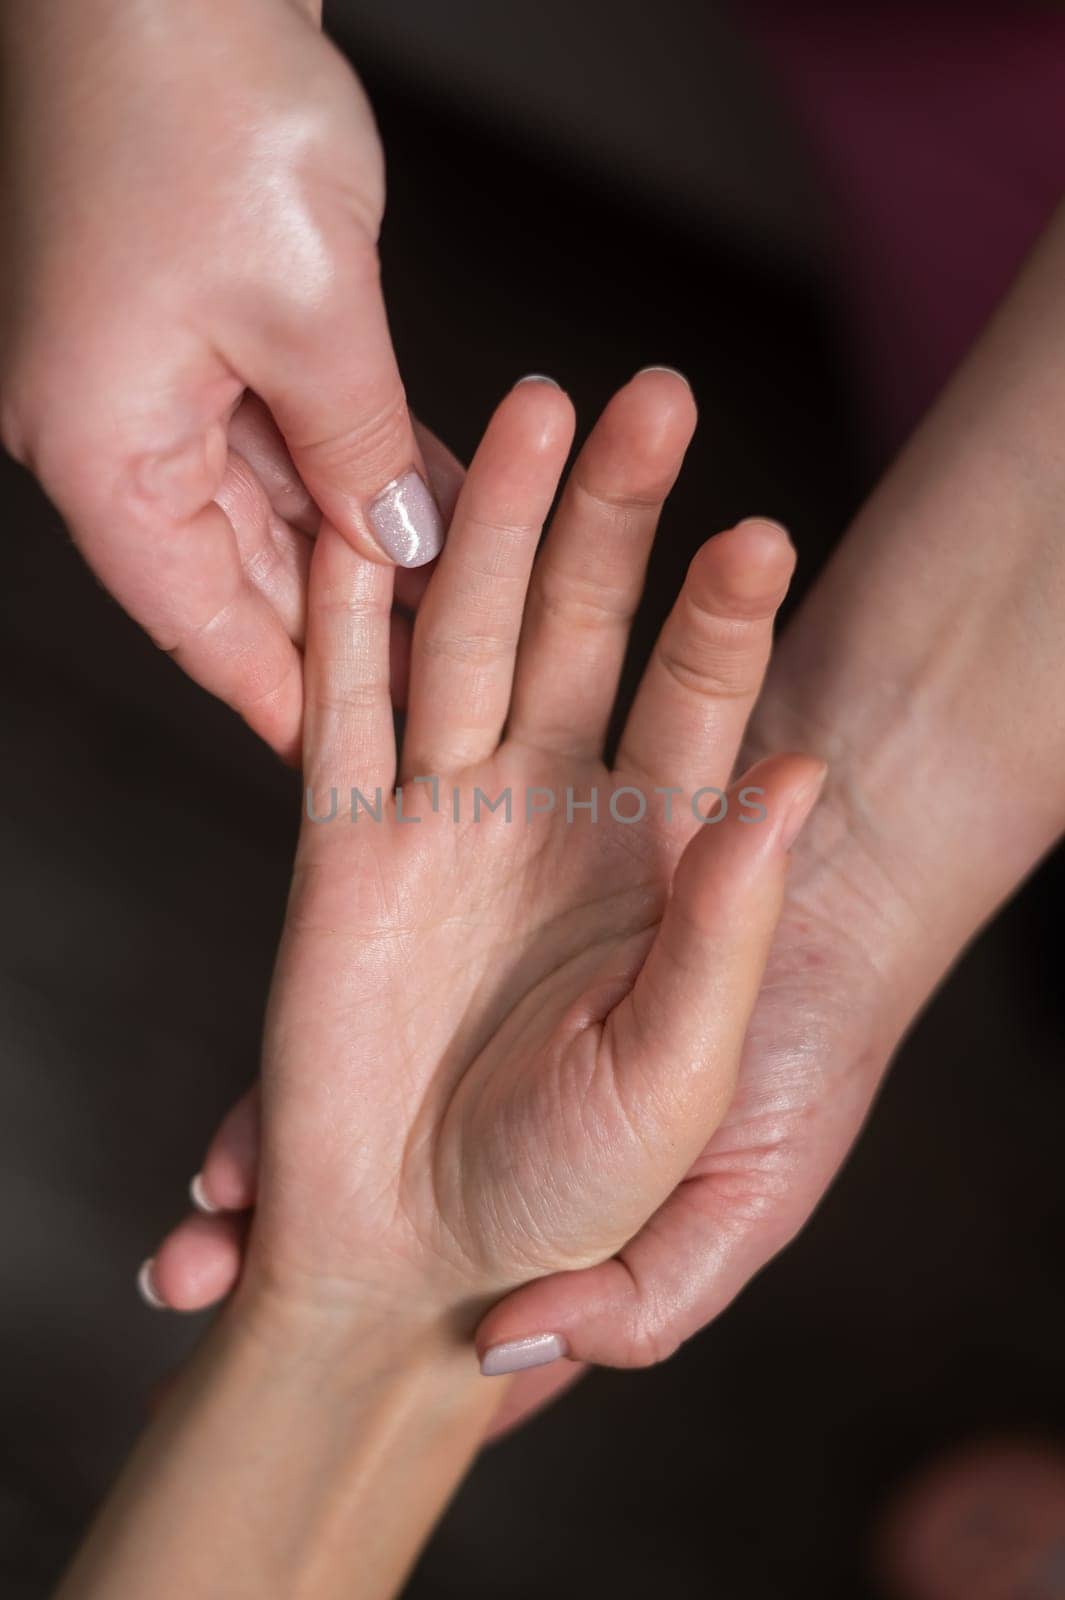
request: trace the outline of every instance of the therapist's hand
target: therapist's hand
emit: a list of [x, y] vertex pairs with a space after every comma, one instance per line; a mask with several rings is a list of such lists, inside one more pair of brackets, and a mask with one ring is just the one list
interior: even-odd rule
[[368, 101], [347, 63], [321, 33], [314, 5], [287, 0], [158, 0], [150, 6], [114, 0], [56, 0], [37, 6], [0, 0], [4, 79], [5, 221], [0, 398], [4, 443], [39, 477], [102, 583], [191, 676], [230, 704], [282, 755], [295, 756], [302, 713], [301, 652], [306, 564], [322, 512], [364, 556], [414, 569], [440, 549], [442, 525], [396, 367], [379, 282], [377, 243], [385, 196], [381, 149]]

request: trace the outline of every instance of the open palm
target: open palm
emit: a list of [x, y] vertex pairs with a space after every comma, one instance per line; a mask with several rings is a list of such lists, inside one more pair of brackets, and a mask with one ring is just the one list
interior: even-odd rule
[[[704, 545], [663, 633], [610, 772], [599, 757], [659, 504], [673, 479], [694, 418], [689, 394], [672, 374], [645, 373], [617, 396], [581, 456], [534, 570], [536, 545], [571, 438], [572, 414], [562, 393], [544, 384], [521, 384], [498, 410], [474, 463], [415, 630], [408, 725], [397, 779], [386, 646], [392, 577], [324, 530], [314, 557], [308, 627], [305, 765], [308, 805], [265, 1039], [262, 1171], [251, 1269], [313, 1283], [422, 1293], [427, 1273], [451, 1296], [494, 1295], [534, 1277], [604, 1261], [632, 1237], [681, 1180], [725, 1111], [781, 899], [787, 844], [815, 795], [820, 767], [799, 757], [774, 758], [720, 799], [768, 654], [772, 617], [791, 570], [787, 538], [769, 523], [747, 523]], [[620, 471], [645, 478], [635, 509], [605, 481]]]

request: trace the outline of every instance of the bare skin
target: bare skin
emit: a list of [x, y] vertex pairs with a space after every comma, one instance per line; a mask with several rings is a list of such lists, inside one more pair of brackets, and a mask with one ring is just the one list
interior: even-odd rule
[[[229, 703], [283, 756], [296, 758], [302, 717], [301, 648], [310, 547], [322, 511], [369, 559], [386, 560], [367, 518], [367, 506], [384, 486], [413, 468], [431, 477], [396, 366], [380, 287], [377, 244], [385, 197], [383, 161], [372, 112], [355, 74], [319, 29], [319, 6], [286, 0], [166, 0], [150, 7], [113, 0], [60, 0], [34, 9], [6, 0], [0, 6], [0, 58], [4, 73], [4, 244], [0, 421], [6, 448], [32, 469], [67, 521], [79, 548], [105, 586], [190, 675]], [[288, 453], [299, 466], [294, 488], [278, 478], [274, 463]], [[411, 604], [424, 584], [414, 572], [399, 582], [400, 602]]]
[[[487, 1303], [546, 1274], [580, 1273], [614, 1257], [668, 1197], [726, 1110], [782, 900], [790, 850], [820, 793], [824, 765], [802, 755], [767, 757], [702, 820], [690, 803], [625, 822], [584, 812], [475, 813], [477, 793], [589, 795], [706, 787], [729, 772], [768, 656], [773, 615], [787, 585], [793, 555], [782, 529], [754, 520], [711, 539], [697, 555], [626, 729], [614, 769], [600, 752], [632, 605], [612, 607], [613, 626], [581, 632], [590, 614], [566, 603], [567, 581], [585, 565], [597, 514], [576, 488], [533, 561], [573, 433], [572, 407], [559, 389], [527, 381], [501, 402], [472, 465], [414, 631], [408, 737], [397, 756], [389, 688], [390, 573], [324, 526], [312, 557], [307, 638], [304, 773], [309, 795], [264, 1034], [260, 1194], [242, 1286], [150, 1427], [61, 1590], [63, 1600], [199, 1594], [299, 1600], [392, 1593], [483, 1435], [501, 1392], [477, 1372], [473, 1333]], [[677, 440], [691, 433], [693, 403], [680, 379], [659, 372], [638, 377], [613, 403], [620, 413], [650, 411]], [[655, 519], [650, 514], [620, 530], [611, 587], [582, 591], [583, 604], [636, 599]], [[561, 653], [587, 655], [601, 694], [560, 701], [547, 685]], [[350, 799], [352, 785], [381, 808], [378, 822]], [[436, 810], [424, 773], [436, 775], [448, 800]], [[688, 773], [672, 769], [681, 749], [693, 752]]]
[[[377, 137], [357, 81], [318, 33], [316, 5], [274, 0], [205, 4], [129, 8], [111, 0], [57, 0], [46, 9], [1, 4], [8, 156], [2, 411], [5, 442], [38, 471], [95, 570], [155, 638], [289, 757], [299, 749], [306, 572], [320, 504], [369, 558], [380, 558], [364, 526], [365, 497], [412, 460], [434, 477], [427, 443], [411, 438], [377, 284], [375, 239], [383, 198]], [[803, 1223], [855, 1137], [896, 1042], [957, 952], [1057, 837], [1065, 811], [1060, 704], [1060, 505], [1062, 223], [1057, 222], [975, 354], [866, 509], [784, 643], [751, 730], [753, 752], [794, 740], [831, 758], [834, 777], [816, 827], [799, 847], [770, 971], [728, 1120], [638, 1249], [639, 1274], [568, 1281], [557, 1303], [514, 1297], [493, 1313], [508, 1326], [552, 1309], [590, 1359], [630, 1363], [661, 1356], [714, 1315]], [[209, 1304], [235, 1282], [244, 1224], [231, 1216], [189, 1219], [157, 1254], [161, 1294], [177, 1307]], [[226, 1126], [204, 1164], [208, 1197], [237, 1213], [256, 1193], [257, 1112], [250, 1099]], [[410, 627], [396, 627], [394, 682], [402, 695]], [[401, 574], [401, 599], [412, 604], [425, 578]], [[233, 208], [231, 193], [259, 194], [262, 205]], [[268, 149], [255, 134], [264, 125], [285, 131]], [[303, 262], [307, 272], [278, 274], [280, 260]], [[268, 399], [279, 429], [248, 389]]]
[[[747, 737], [749, 756], [792, 742], [825, 756], [832, 770], [824, 801], [798, 844], [764, 989], [754, 1014], [735, 1098], [724, 1122], [666, 1208], [625, 1252], [625, 1276], [613, 1268], [531, 1287], [489, 1313], [484, 1337], [513, 1337], [545, 1321], [565, 1327], [572, 1349], [592, 1360], [629, 1366], [665, 1355], [714, 1316], [801, 1227], [847, 1154], [898, 1041], [959, 951], [1058, 838], [1065, 815], [1065, 736], [1061, 708], [1065, 574], [1058, 515], [1065, 474], [1059, 449], [1065, 418], [1059, 284], [1065, 280], [1065, 222], [1058, 217], [984, 338], [862, 513], [826, 573], [779, 646]], [[238, 1215], [189, 1217], [156, 1253], [160, 1294], [176, 1308], [197, 1308], [228, 1292], [239, 1270], [242, 1226]], [[257, 1104], [253, 1093], [236, 1107], [208, 1151], [202, 1172], [206, 1199], [233, 1214], [254, 1202]], [[504, 1411], [508, 1421], [551, 1391], [539, 1373], [519, 1379]], [[647, 491], [618, 466], [610, 493], [635, 502]], [[562, 1367], [554, 1387], [570, 1380], [573, 1368]]]

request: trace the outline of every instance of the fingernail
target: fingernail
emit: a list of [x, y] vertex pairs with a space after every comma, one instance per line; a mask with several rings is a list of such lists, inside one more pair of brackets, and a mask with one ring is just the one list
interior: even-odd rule
[[367, 516], [375, 535], [382, 548], [400, 567], [411, 568], [422, 566], [436, 557], [442, 548], [444, 533], [443, 522], [434, 498], [419, 473], [412, 469], [387, 485], [369, 506]]
[[569, 1349], [564, 1338], [558, 1334], [547, 1333], [497, 1344], [488, 1348], [481, 1359], [480, 1368], [482, 1375], [489, 1376], [503, 1375], [547, 1364], [566, 1355]]
[[166, 1304], [159, 1296], [154, 1287], [152, 1275], [154, 1264], [153, 1258], [149, 1258], [141, 1265], [136, 1278], [137, 1287], [143, 1301], [151, 1308], [157, 1310], [167, 1310]]
[[828, 768], [823, 764], [818, 774], [799, 790], [792, 800], [791, 805], [781, 828], [780, 841], [785, 853], [791, 849], [814, 807], [822, 791], [827, 777]]
[[791, 537], [790, 532], [786, 525], [777, 518], [762, 514], [755, 513], [744, 517], [738, 527], [750, 523], [756, 523], [769, 526], [778, 530], [786, 536], [791, 543]]
[[192, 1203], [197, 1210], [205, 1214], [212, 1215], [217, 1213], [222, 1209], [210, 1201], [205, 1192], [203, 1174], [197, 1172], [189, 1182], [189, 1192]]
[[674, 376], [681, 380], [690, 390], [692, 386], [686, 375], [673, 367], [662, 365], [651, 365], [640, 369], [634, 376], [639, 376], [645, 373], [652, 372], [663, 372]]
[[539, 383], [546, 384], [557, 389], [561, 388], [557, 381], [551, 377], [543, 374], [535, 373], [530, 373], [518, 379], [514, 386], [514, 388], [528, 383]]

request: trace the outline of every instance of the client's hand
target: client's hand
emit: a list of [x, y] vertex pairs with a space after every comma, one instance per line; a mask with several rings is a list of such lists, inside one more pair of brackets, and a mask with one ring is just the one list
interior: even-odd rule
[[[619, 396], [569, 485], [535, 571], [533, 557], [571, 440], [572, 408], [555, 386], [523, 382], [499, 407], [471, 469], [415, 627], [406, 747], [397, 763], [388, 683], [392, 569], [366, 558], [327, 525], [316, 544], [309, 580], [304, 768], [308, 804], [267, 1020], [263, 1067], [261, 1185], [248, 1262], [238, 1291], [149, 1425], [64, 1581], [63, 1600], [168, 1600], [189, 1594], [322, 1597], [391, 1595], [486, 1430], [500, 1391], [478, 1377], [471, 1338], [487, 1303], [533, 1280], [610, 1261], [671, 1193], [725, 1111], [782, 898], [789, 849], [816, 799], [825, 767], [803, 756], [770, 757], [725, 796], [721, 792], [768, 654], [771, 620], [790, 572], [791, 550], [778, 527], [751, 521], [711, 541], [698, 555], [650, 666], [612, 771], [599, 756], [655, 516], [692, 428], [691, 396], [673, 375], [643, 374]], [[479, 1342], [484, 1372], [503, 1373], [566, 1349], [547, 1326], [519, 1344]], [[625, 456], [647, 493], [627, 508], [601, 469]]]
[[[676, 472], [695, 418], [689, 392], [672, 374], [649, 372], [617, 395], [580, 457], [536, 567], [532, 559], [572, 436], [571, 406], [553, 385], [525, 382], [500, 405], [474, 461], [415, 629], [409, 715], [398, 779], [387, 671], [391, 574], [324, 529], [313, 559], [308, 626], [305, 773], [308, 805], [265, 1037], [261, 1184], [248, 1275], [251, 1285], [333, 1310], [372, 1297], [420, 1316], [463, 1307], [468, 1315], [519, 1283], [613, 1258], [678, 1185], [724, 1114], [780, 905], [788, 849], [816, 797], [824, 768], [802, 757], [774, 757], [721, 799], [768, 656], [772, 619], [791, 572], [791, 547], [775, 525], [751, 521], [712, 540], [699, 552], [643, 682], [611, 772], [600, 754], [658, 508]], [[168, 1293], [165, 1252], [152, 1267], [152, 1288]], [[496, 1351], [493, 1371], [522, 1363], [523, 1351]]]

